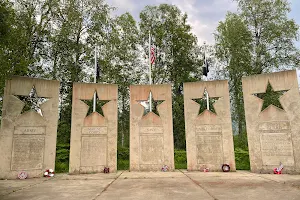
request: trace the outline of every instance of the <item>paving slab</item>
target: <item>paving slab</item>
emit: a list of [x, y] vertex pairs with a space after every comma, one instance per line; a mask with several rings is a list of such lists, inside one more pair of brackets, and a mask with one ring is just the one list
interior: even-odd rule
[[185, 177], [181, 178], [171, 178], [161, 177], [163, 178], [158, 178], [126, 179], [119, 179], [116, 181], [105, 191], [96, 199], [99, 200], [120, 200], [118, 199], [127, 200], [137, 200], [141, 199], [154, 200], [164, 200], [168, 199], [177, 200], [187, 199], [192, 200], [197, 200], [201, 199], [206, 200], [213, 200], [213, 198], [204, 190], [195, 184]]
[[[204, 189], [209, 193], [216, 199], [220, 200], [235, 199], [251, 200], [255, 199], [274, 200], [288, 199], [291, 200], [295, 199], [300, 199], [300, 192], [299, 188], [293, 187], [290, 185], [285, 183], [283, 180], [289, 180], [288, 176], [284, 178], [279, 178], [280, 175], [273, 175], [257, 174], [240, 172], [234, 173], [206, 173], [202, 172], [196, 173], [191, 173], [187, 172], [186, 175], [193, 181]], [[298, 180], [299, 176], [295, 176], [298, 178], [292, 178], [293, 181]], [[264, 177], [266, 177], [273, 177], [270, 179]], [[271, 179], [277, 179], [277, 182]]]
[[121, 171], [117, 173], [103, 174], [104, 173], [94, 174], [68, 175], [69, 174], [56, 174], [54, 178], [38, 178], [22, 180], [0, 180], [0, 200], [44, 200], [48, 199], [69, 200], [118, 200], [116, 199], [135, 200], [141, 199], [154, 200], [160, 199], [169, 200], [173, 199], [206, 200], [233, 200], [248, 199], [281, 200], [283, 199], [296, 200], [300, 199], [300, 175], [290, 175], [256, 174], [245, 171], [232, 172], [228, 173], [218, 172], [189, 172], [185, 170], [172, 172], [135, 172]]
[[31, 179], [21, 180], [0, 180], [0, 200], [2, 195], [3, 196], [14, 192], [20, 190], [27, 188], [28, 188], [35, 185], [40, 184], [45, 181], [47, 181], [47, 179], [35, 178]]
[[69, 200], [93, 199], [101, 193], [107, 185], [111, 183], [115, 179], [91, 180], [54, 180], [56, 179], [44, 182], [41, 184], [33, 186], [33, 187], [18, 191], [2, 197], [1, 196], [1, 200], [20, 200], [18, 199], [27, 200], [46, 200], [50, 199]]

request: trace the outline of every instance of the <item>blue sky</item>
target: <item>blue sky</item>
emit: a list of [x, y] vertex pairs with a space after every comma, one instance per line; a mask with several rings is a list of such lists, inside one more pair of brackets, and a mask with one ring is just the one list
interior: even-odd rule
[[[188, 22], [192, 25], [193, 29], [193, 33], [197, 36], [199, 44], [201, 44], [205, 41], [210, 44], [214, 43], [213, 33], [217, 26], [219, 21], [224, 19], [227, 12], [228, 11], [234, 12], [238, 9], [236, 3], [231, 0], [105, 0], [111, 6], [117, 7], [116, 14], [120, 14], [124, 13], [128, 11], [133, 15], [136, 20], [139, 20], [139, 14], [143, 8], [147, 5], [158, 5], [162, 3], [174, 4], [182, 10], [182, 11], [187, 13], [189, 18]], [[296, 23], [300, 25], [300, 0], [289, 0], [292, 10], [290, 14], [289, 12], [289, 17], [294, 19]], [[300, 47], [300, 41], [296, 45]]]

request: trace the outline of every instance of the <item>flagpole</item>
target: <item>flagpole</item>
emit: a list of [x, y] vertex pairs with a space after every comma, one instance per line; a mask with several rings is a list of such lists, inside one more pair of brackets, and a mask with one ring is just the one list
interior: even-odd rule
[[[149, 31], [149, 81], [150, 85], [152, 85], [152, 81], [151, 70], [151, 38], [150, 29]], [[152, 112], [152, 94], [150, 90], [149, 98], [150, 96], [149, 104], [150, 108], [150, 112]]]
[[[95, 64], [94, 69], [94, 83], [98, 82], [97, 81], [97, 48], [95, 45], [95, 50], [94, 55], [95, 53], [94, 58], [94, 66]], [[94, 93], [93, 102], [93, 112], [96, 112], [96, 92]]]
[[[205, 89], [207, 105], [207, 110], [210, 110], [209, 105], [209, 96], [207, 90], [208, 89]], [[205, 63], [205, 67], [207, 67], [206, 51], [206, 42], [204, 42], [204, 53]], [[206, 80], [205, 81], [209, 80], [208, 79], [207, 75], [208, 77], [208, 73], [207, 71]]]

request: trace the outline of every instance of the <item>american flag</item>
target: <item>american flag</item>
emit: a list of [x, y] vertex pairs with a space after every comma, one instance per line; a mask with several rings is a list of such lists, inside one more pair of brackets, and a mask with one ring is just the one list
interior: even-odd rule
[[155, 64], [154, 63], [156, 59], [155, 54], [155, 48], [153, 47], [151, 47], [151, 57], [150, 58], [151, 64]]

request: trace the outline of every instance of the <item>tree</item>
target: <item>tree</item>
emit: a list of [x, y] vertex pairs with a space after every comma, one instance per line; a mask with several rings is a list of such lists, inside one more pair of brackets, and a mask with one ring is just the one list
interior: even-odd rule
[[216, 55], [217, 57], [224, 67], [224, 74], [226, 78], [229, 78], [230, 91], [231, 95], [231, 100], [233, 112], [233, 120], [237, 125], [238, 133], [241, 134], [245, 128], [245, 120], [243, 104], [242, 89], [242, 84], [241, 80], [244, 75], [251, 73], [251, 48], [252, 50], [251, 41], [251, 33], [248, 29], [246, 25], [243, 21], [241, 17], [236, 14], [232, 13], [228, 13], [224, 22], [220, 22], [217, 28], [217, 31], [215, 35], [216, 47]]
[[252, 74], [258, 74], [269, 71], [275, 68], [292, 66], [296, 66], [300, 59], [299, 51], [295, 46], [295, 42], [298, 38], [298, 31], [299, 27], [294, 20], [288, 18], [287, 14], [291, 11], [288, 1], [286, 0], [237, 0], [240, 13], [239, 13], [251, 33], [252, 39], [252, 58], [251, 62], [252, 68]]
[[53, 14], [54, 28], [51, 34], [50, 43], [50, 57], [52, 61], [49, 67], [50, 71], [49, 75], [53, 78], [57, 79], [61, 81], [61, 106], [60, 119], [58, 129], [58, 143], [69, 143], [71, 128], [72, 84], [74, 82], [82, 82], [91, 80], [89, 72], [94, 68], [94, 47], [91, 42], [96, 36], [104, 33], [104, 27], [98, 27], [99, 24], [106, 24], [110, 9], [103, 1], [93, 0], [65, 0], [67, 1], [62, 1], [57, 4], [55, 13]]
[[118, 84], [119, 92], [119, 129], [119, 145], [129, 147], [129, 84], [140, 84], [141, 70], [139, 58], [140, 51], [138, 47], [139, 32], [135, 20], [129, 13], [125, 13], [115, 19], [111, 20], [107, 28], [107, 33], [103, 37], [105, 38], [105, 42], [100, 43], [101, 47], [99, 62], [99, 69], [101, 72], [100, 81], [110, 83]]
[[298, 26], [293, 20], [288, 19], [287, 15], [290, 10], [289, 5], [286, 0], [237, 0], [239, 13], [236, 14], [228, 13], [224, 22], [220, 22], [215, 36], [216, 44], [216, 54], [218, 58], [224, 66], [225, 76], [229, 78], [230, 82], [230, 89], [233, 108], [233, 119], [237, 124], [239, 134], [243, 133], [245, 129], [245, 124], [242, 94], [241, 77], [246, 75], [259, 74], [284, 68], [295, 67], [299, 62], [300, 58], [300, 54], [294, 43], [298, 36]]
[[191, 32], [191, 26], [187, 24], [187, 14], [183, 14], [175, 5], [162, 4], [158, 6], [146, 6], [145, 8], [140, 14], [141, 45], [144, 50], [144, 55], [148, 55], [149, 41], [148, 43], [149, 32], [150, 30], [152, 43], [155, 47], [157, 59], [152, 69], [153, 84], [157, 84], [166, 82], [173, 84], [173, 119], [175, 148], [185, 149], [185, 140], [184, 117], [182, 86], [183, 82], [186, 82], [194, 80], [200, 80], [202, 69], [199, 65], [199, 58], [197, 52], [196, 54], [197, 41], [196, 37]]

